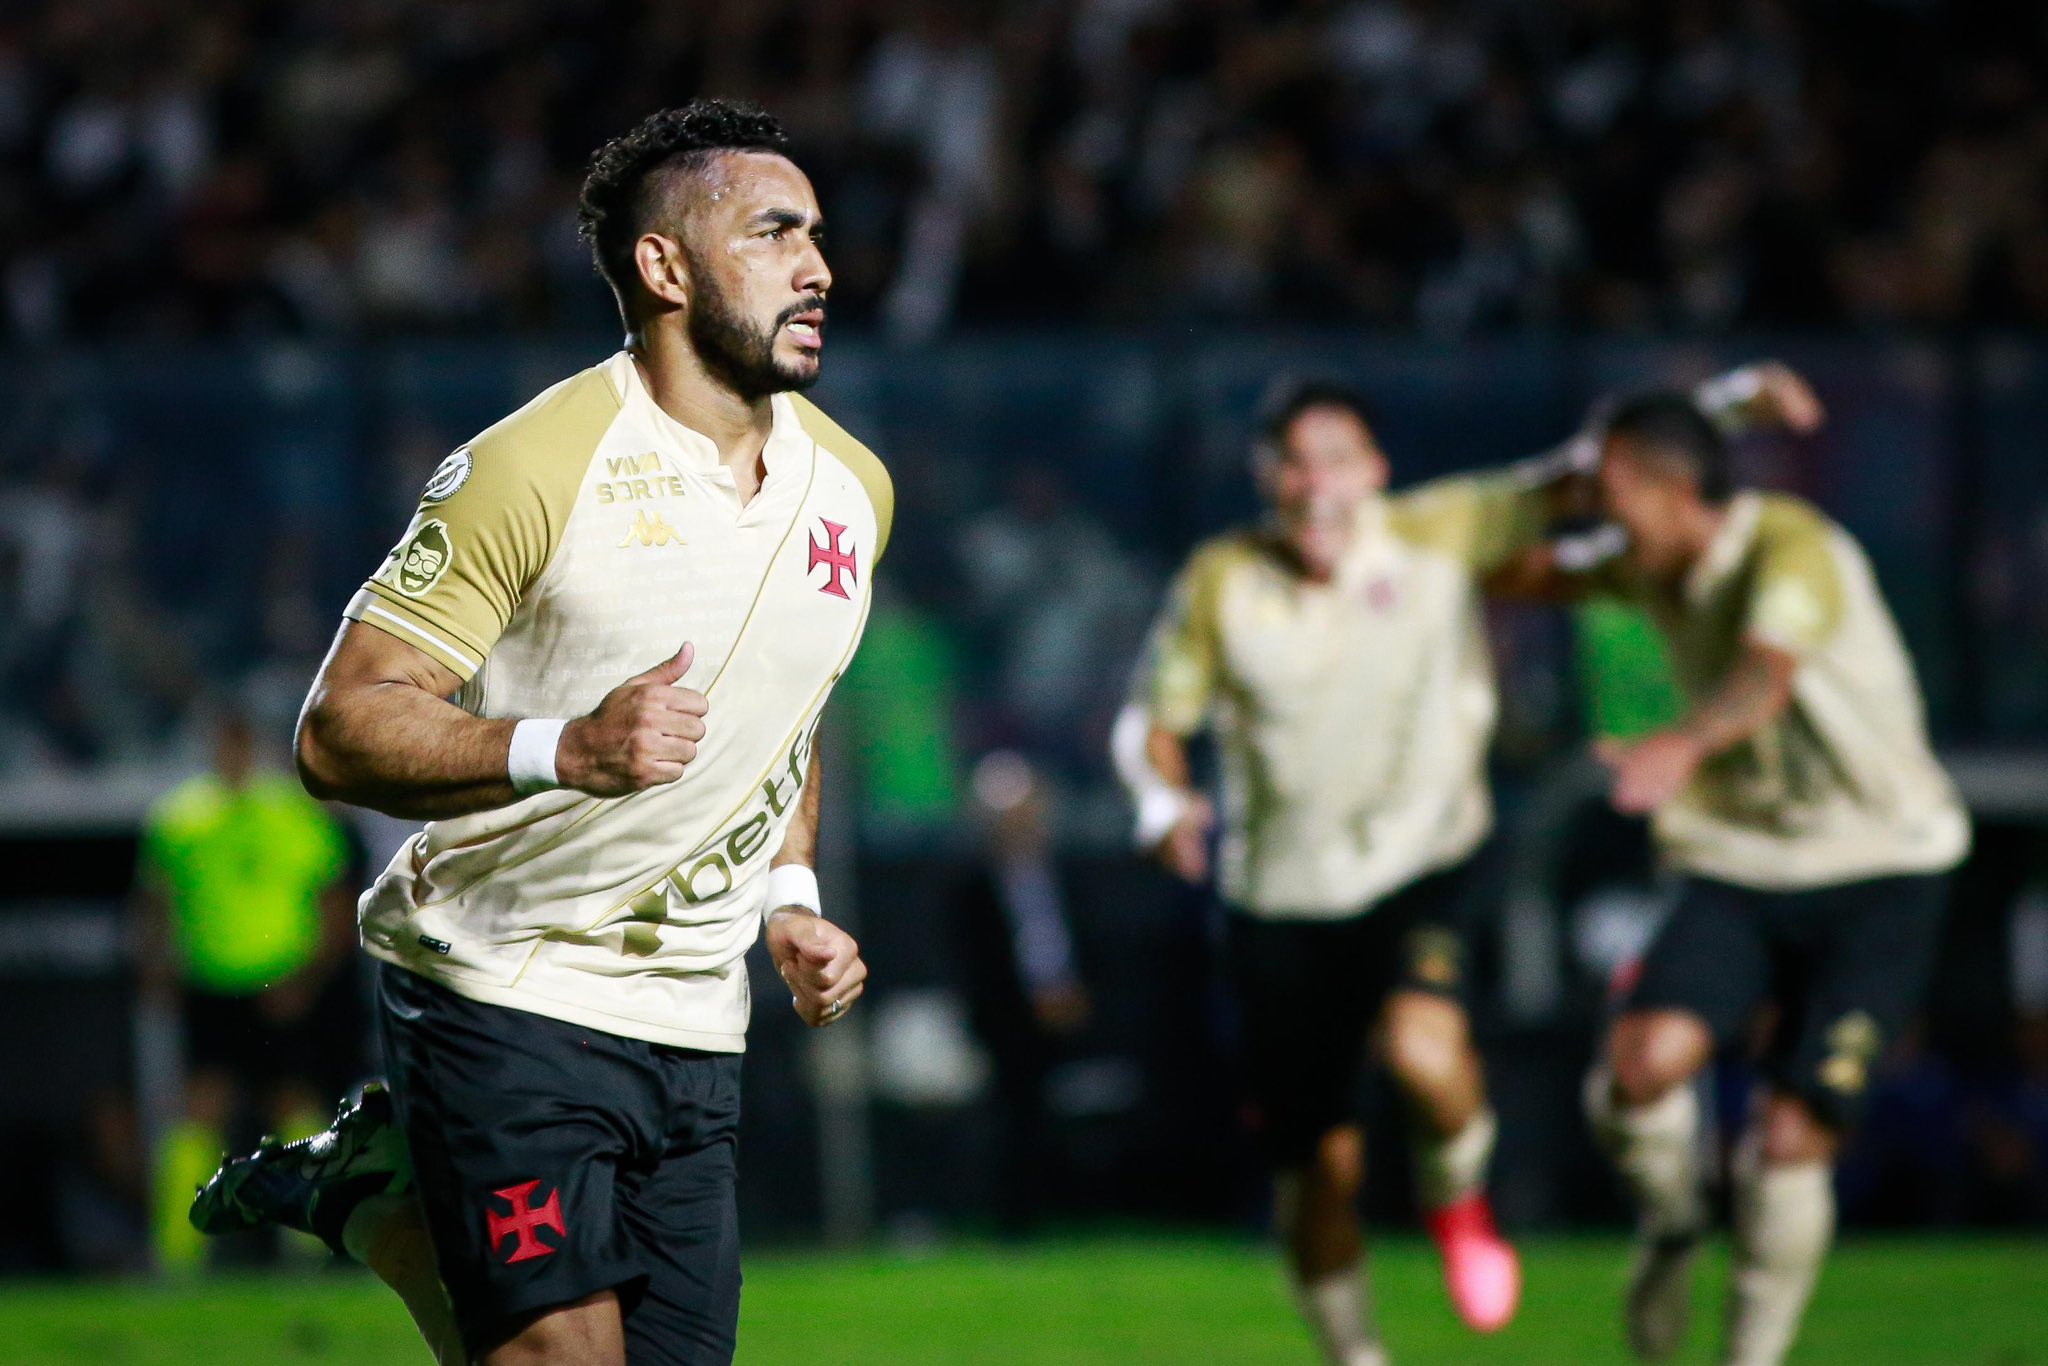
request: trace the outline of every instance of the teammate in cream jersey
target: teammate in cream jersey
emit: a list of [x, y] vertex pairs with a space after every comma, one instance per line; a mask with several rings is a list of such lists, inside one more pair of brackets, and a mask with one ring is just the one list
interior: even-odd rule
[[1453, 919], [1463, 869], [1491, 821], [1482, 769], [1496, 706], [1477, 593], [1481, 578], [1545, 530], [1548, 464], [1440, 482], [1386, 497], [1387, 468], [1359, 398], [1337, 384], [1313, 382], [1282, 387], [1269, 402], [1254, 468], [1274, 515], [1269, 523], [1200, 546], [1173, 585], [1113, 740], [1117, 764], [1139, 807], [1139, 841], [1190, 882], [1205, 877], [1209, 806], [1191, 787], [1185, 739], [1206, 726], [1215, 732], [1223, 776], [1219, 889], [1227, 908], [1228, 956], [1242, 1020], [1248, 1097], [1276, 1188], [1275, 1208], [1299, 1305], [1331, 1366], [1377, 1366], [1385, 1360], [1364, 1296], [1356, 1200], [1364, 1153], [1355, 1091], [1371, 1035], [1416, 1113], [1419, 1186], [1458, 1312], [1482, 1332], [1505, 1326], [1519, 1299], [1519, 1263], [1496, 1231], [1482, 1182], [1495, 1127], [1459, 993], [1462, 952]]
[[796, 392], [818, 378], [828, 272], [817, 200], [772, 117], [750, 107], [706, 99], [655, 115], [597, 151], [583, 189], [581, 221], [628, 330], [624, 351], [548, 390], [444, 461], [400, 542], [355, 598], [300, 718], [299, 769], [315, 793], [427, 821], [362, 900], [362, 940], [375, 958], [388, 1090], [370, 1091], [321, 1136], [228, 1162], [195, 1202], [193, 1220], [211, 1232], [272, 1221], [310, 1230], [366, 1262], [400, 1293], [441, 1362], [621, 1364], [627, 1359], [724, 1366], [734, 1353], [740, 1289], [735, 1153], [750, 944], [761, 935], [806, 1024], [829, 1025], [861, 998], [867, 969], [852, 938], [822, 915], [814, 873], [820, 711], [858, 643], [893, 512], [889, 481], [872, 455]]
[[430, 824], [396, 856], [361, 904], [367, 951], [475, 999], [667, 1044], [725, 1052], [743, 1048], [748, 1006], [744, 955], [759, 933], [764, 876], [803, 793], [817, 720], [861, 633], [874, 563], [886, 544], [892, 494], [877, 459], [803, 396], [775, 394], [758, 495], [743, 504], [713, 442], [667, 415], [650, 396], [631, 354], [623, 352], [539, 396], [443, 462], [401, 542], [345, 613], [414, 645], [463, 680], [456, 702], [478, 717], [576, 717], [595, 710], [621, 678], [670, 661], [685, 639], [691, 652], [675, 683], [703, 694], [711, 711], [686, 779], [611, 798], [563, 787]]
[[[1496, 683], [1482, 628], [1482, 594], [1494, 574], [1544, 539], [1561, 480], [1589, 472], [1597, 447], [1588, 433], [1539, 459], [1386, 495], [1387, 467], [1359, 400], [1342, 386], [1314, 383], [1284, 389], [1269, 406], [1255, 467], [1271, 519], [1200, 546], [1174, 584], [1113, 740], [1117, 765], [1138, 806], [1138, 841], [1183, 879], [1206, 877], [1211, 806], [1192, 786], [1185, 740], [1206, 727], [1218, 742], [1222, 798], [1217, 878], [1243, 1031], [1249, 1097], [1276, 1185], [1276, 1212], [1299, 1305], [1332, 1366], [1377, 1366], [1385, 1360], [1363, 1291], [1356, 1203], [1365, 1152], [1356, 1089], [1368, 1045], [1374, 1045], [1413, 1111], [1419, 1194], [1457, 1312], [1481, 1332], [1504, 1327], [1516, 1310], [1521, 1282], [1515, 1253], [1497, 1233], [1483, 1185], [1497, 1129], [1462, 1001], [1462, 938], [1456, 926], [1471, 858], [1492, 827], [1484, 766], [1497, 712]], [[1731, 422], [1767, 416], [1784, 376], [1768, 370]]]
[[[1642, 1223], [1624, 1314], [1630, 1344], [1643, 1359], [1665, 1359], [1684, 1340], [1695, 1252], [1708, 1225], [1694, 1079], [1719, 1050], [1763, 1040], [1763, 1083], [1732, 1161], [1734, 1256], [1722, 1359], [1729, 1366], [1777, 1366], [1791, 1346], [1834, 1230], [1832, 1161], [1861, 1108], [1872, 1067], [1912, 1019], [1936, 952], [1949, 872], [1969, 848], [1967, 813], [1930, 748], [1914, 668], [1865, 555], [1846, 531], [1799, 498], [1733, 487], [1725, 435], [1683, 394], [1643, 394], [1605, 416], [1599, 476], [1604, 510], [1623, 534], [1620, 553], [1600, 564], [1571, 566], [1539, 547], [1502, 572], [1497, 587], [1544, 596], [1616, 595], [1642, 606], [1664, 635], [1688, 711], [1675, 726], [1601, 752], [1614, 771], [1612, 802], [1623, 813], [1649, 815], [1662, 861], [1680, 877], [1675, 905], [1644, 956], [1584, 1091], [1589, 1117], [1637, 1200]], [[1818, 400], [1801, 386], [1799, 429], [1823, 420]]]

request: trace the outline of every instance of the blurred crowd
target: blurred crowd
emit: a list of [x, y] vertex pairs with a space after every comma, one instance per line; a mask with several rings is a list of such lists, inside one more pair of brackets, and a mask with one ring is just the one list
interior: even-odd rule
[[705, 92], [756, 98], [788, 121], [829, 212], [840, 313], [921, 340], [951, 327], [1058, 319], [1150, 327], [1164, 320], [1287, 318], [1462, 332], [1500, 326], [1934, 325], [2048, 321], [2048, 23], [2040, 6], [1968, 0], [775, 0], [729, 5], [567, 0], [218, 0], [29, 0], [0, 19], [0, 322], [17, 339], [608, 326], [610, 312], [573, 230], [574, 193], [591, 148], [650, 110]]

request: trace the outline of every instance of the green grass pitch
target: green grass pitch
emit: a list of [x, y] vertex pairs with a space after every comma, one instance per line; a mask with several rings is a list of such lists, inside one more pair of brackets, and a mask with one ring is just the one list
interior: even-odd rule
[[[1143, 1238], [1066, 1240], [1013, 1249], [974, 1247], [919, 1256], [758, 1254], [749, 1262], [739, 1361], [746, 1365], [1049, 1366], [1313, 1363], [1307, 1338], [1292, 1316], [1271, 1252], [1242, 1242], [1152, 1235]], [[294, 1278], [219, 1280], [190, 1286], [36, 1285], [0, 1289], [0, 1362], [132, 1366], [423, 1362], [426, 1356], [393, 1298], [365, 1276], [334, 1274]], [[1813, 1366], [2048, 1366], [2048, 1244], [2017, 1241], [1851, 1239], [1830, 1262], [1794, 1362]], [[1615, 1240], [1552, 1239], [1526, 1245], [1527, 1292], [1520, 1320], [1496, 1338], [1476, 1339], [1455, 1325], [1438, 1286], [1433, 1254], [1422, 1242], [1389, 1239], [1374, 1250], [1374, 1283], [1388, 1344], [1400, 1366], [1589, 1366], [1626, 1361], [1614, 1319], [1625, 1248]], [[1684, 1363], [1710, 1363], [1724, 1262], [1704, 1262], [1699, 1309]]]

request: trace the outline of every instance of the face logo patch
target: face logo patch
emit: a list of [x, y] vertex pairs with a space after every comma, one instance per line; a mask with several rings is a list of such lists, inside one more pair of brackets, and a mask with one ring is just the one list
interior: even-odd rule
[[441, 580], [452, 562], [453, 550], [446, 524], [438, 519], [429, 519], [420, 526], [397, 554], [395, 581], [398, 591], [409, 597], [420, 597], [429, 591]]
[[473, 463], [470, 448], [464, 447], [457, 450], [444, 459], [429, 478], [421, 496], [422, 505], [434, 505], [443, 502], [454, 495], [466, 482], [471, 472]]

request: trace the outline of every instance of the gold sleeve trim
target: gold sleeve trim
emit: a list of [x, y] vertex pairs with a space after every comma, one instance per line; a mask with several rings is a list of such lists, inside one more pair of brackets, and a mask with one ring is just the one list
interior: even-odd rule
[[1179, 735], [1190, 735], [1202, 727], [1217, 689], [1221, 667], [1221, 601], [1224, 584], [1232, 567], [1244, 561], [1250, 551], [1241, 537], [1226, 537], [1203, 544], [1191, 557], [1169, 590], [1167, 600], [1151, 631], [1134, 689], [1134, 698], [1146, 709], [1155, 725]]
[[1541, 541], [1545, 531], [1546, 494], [1542, 487], [1530, 485], [1512, 469], [1438, 479], [1388, 499], [1393, 532], [1410, 543], [1453, 558], [1477, 573], [1489, 573], [1523, 550]]
[[1744, 633], [1793, 655], [1803, 655], [1825, 644], [1839, 628], [1846, 614], [1846, 585], [1835, 547], [1836, 530], [1816, 510], [1780, 494], [1762, 500], [1744, 615]]
[[482, 660], [452, 644], [425, 622], [420, 621], [401, 603], [394, 601], [380, 585], [372, 583], [361, 588], [344, 610], [344, 618], [379, 628], [428, 654], [467, 682], [481, 668]]
[[878, 542], [873, 557], [877, 564], [886, 550], [893, 524], [894, 505], [893, 482], [878, 457], [808, 399], [792, 394], [793, 406], [805, 431], [823, 448], [845, 465], [859, 479], [870, 499], [876, 518]]
[[[366, 619], [433, 653], [466, 679], [475, 674], [524, 597], [552, 560], [595, 451], [620, 411], [620, 402], [602, 368], [587, 370], [552, 387], [466, 444], [465, 475], [450, 486], [438, 477], [431, 481], [404, 539], [358, 595], [354, 620]], [[374, 595], [385, 615], [371, 614], [365, 595]]]

